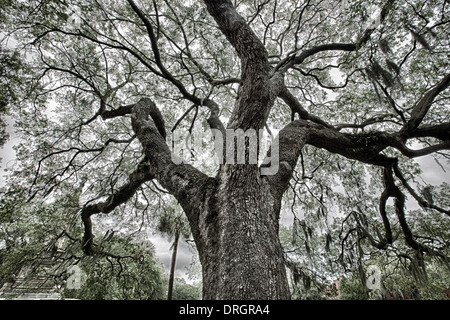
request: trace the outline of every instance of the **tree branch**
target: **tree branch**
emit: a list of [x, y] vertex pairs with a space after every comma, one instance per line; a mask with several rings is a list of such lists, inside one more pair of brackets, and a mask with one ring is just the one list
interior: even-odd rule
[[[350, 52], [355, 51], [369, 41], [372, 34], [375, 30], [375, 28], [367, 28], [357, 42], [356, 44], [350, 43], [333, 43], [321, 45], [316, 46], [305, 50], [301, 52], [298, 56], [296, 55], [289, 56], [279, 62], [275, 68], [275, 73], [276, 71], [284, 73], [290, 68], [297, 64], [301, 64], [309, 57], [321, 52], [328, 51], [345, 51]], [[382, 24], [391, 9], [393, 4], [396, 0], [387, 0], [381, 10], [379, 20]]]
[[304, 109], [298, 100], [288, 89], [283, 83], [280, 90], [278, 96], [290, 107], [293, 114], [297, 113], [301, 119], [305, 120], [309, 120], [318, 124], [331, 128], [332, 126], [321, 119], [313, 115], [309, 114], [305, 107]]
[[202, 238], [199, 234], [201, 231], [198, 225], [201, 210], [205, 204], [201, 200], [216, 187], [216, 180], [209, 177], [189, 164], [184, 164], [180, 159], [173, 155], [158, 127], [157, 122], [161, 122], [155, 115], [159, 114], [159, 111], [154, 103], [148, 98], [143, 98], [132, 108], [132, 127], [141, 143], [150, 168], [160, 185], [164, 188], [177, 199], [184, 210], [190, 223], [192, 232], [197, 235], [196, 239]]
[[103, 213], [110, 213], [117, 207], [129, 200], [143, 183], [154, 178], [154, 172], [152, 172], [152, 168], [148, 165], [148, 161], [145, 157], [139, 164], [134, 172], [131, 173], [129, 177], [129, 182], [123, 186], [113, 194], [108, 197], [108, 199], [103, 202], [84, 206], [81, 211], [81, 216], [84, 227], [84, 233], [82, 245], [83, 249], [86, 254], [94, 254], [94, 248], [91, 216], [94, 214]]
[[436, 210], [442, 213], [444, 213], [450, 216], [450, 210], [447, 210], [439, 207], [427, 201], [418, 195], [414, 190], [408, 183], [399, 169], [397, 164], [395, 164], [393, 168], [394, 172], [397, 177], [401, 181], [403, 185], [413, 197], [422, 207], [435, 209]]
[[422, 244], [416, 241], [412, 232], [406, 220], [404, 209], [405, 205], [405, 197], [399, 188], [395, 185], [393, 177], [393, 168], [396, 164], [395, 162], [390, 165], [384, 167], [384, 176], [385, 186], [389, 196], [395, 198], [394, 204], [397, 217], [399, 221], [400, 226], [405, 237], [405, 240], [408, 245], [415, 250], [425, 252], [430, 252], [430, 249], [426, 247]]
[[301, 52], [298, 56], [294, 55], [286, 58], [279, 62], [274, 69], [279, 72], [284, 73], [289, 69], [295, 65], [303, 63], [307, 58], [321, 52], [328, 51], [347, 51], [349, 52], [354, 51], [358, 48], [355, 44], [345, 43], [332, 43], [330, 44], [319, 45], [305, 50]]
[[118, 107], [117, 109], [107, 110], [101, 111], [100, 114], [103, 120], [111, 119], [117, 117], [124, 116], [130, 114], [131, 114], [132, 106], [133, 108], [134, 104], [130, 105], [127, 105]]
[[[289, 182], [291, 179], [299, 157], [304, 146], [308, 138], [308, 126], [303, 122], [294, 121], [290, 123], [282, 129], [272, 145], [269, 154], [261, 166], [262, 168], [269, 163], [269, 159], [272, 161], [271, 166], [278, 165], [278, 171], [273, 175], [269, 175], [267, 177], [272, 188], [272, 191], [280, 201], [283, 194], [289, 186]], [[278, 159], [273, 159], [272, 157], [277, 150], [278, 152]]]
[[432, 125], [423, 125], [409, 133], [410, 138], [416, 138], [431, 137], [445, 141], [449, 141], [450, 139], [450, 123], [442, 123], [444, 124]]
[[356, 123], [340, 124], [335, 126], [335, 128], [339, 131], [345, 128], [352, 128], [363, 129], [367, 126], [368, 126], [379, 123], [387, 122], [391, 122], [394, 121], [389, 118], [395, 117], [391, 114], [382, 114], [377, 116], [367, 119], [360, 123]]
[[397, 137], [392, 139], [392, 143], [390, 145], [398, 150], [405, 156], [409, 158], [412, 158], [424, 156], [438, 151], [445, 150], [450, 150], [450, 141], [434, 145], [417, 150], [413, 150], [407, 147], [405, 142], [399, 137]]
[[240, 128], [244, 130], [251, 129], [260, 129], [264, 127], [271, 108], [276, 97], [274, 92], [280, 79], [278, 76], [270, 79], [269, 75], [270, 67], [268, 60], [268, 54], [263, 44], [258, 38], [242, 16], [238, 14], [230, 0], [205, 0], [208, 12], [214, 18], [220, 29], [230, 43], [235, 49], [241, 61], [241, 75], [237, 101], [234, 109], [229, 121], [228, 127], [232, 129]]
[[184, 85], [169, 72], [165, 67], [161, 59], [161, 57], [157, 42], [157, 39], [154, 33], [152, 25], [150, 21], [135, 3], [133, 0], [127, 0], [133, 10], [144, 24], [146, 28], [151, 44], [152, 49], [156, 64], [164, 78], [166, 79], [176, 86], [182, 95], [189, 100], [199, 105], [199, 98], [196, 97], [188, 92]]
[[340, 132], [334, 128], [315, 123], [305, 120], [295, 120], [290, 123], [280, 131], [275, 147], [279, 149], [279, 172], [273, 176], [269, 177], [270, 182], [277, 192], [284, 192], [287, 187], [293, 171], [300, 155], [301, 149], [307, 144], [327, 150], [332, 153], [339, 154], [349, 159], [357, 160], [364, 163], [381, 166], [385, 166], [392, 163], [392, 159], [379, 153], [387, 147], [392, 139], [391, 135], [379, 133], [371, 135], [353, 135]]
[[415, 104], [411, 113], [410, 118], [402, 130], [402, 134], [403, 133], [407, 135], [411, 134], [414, 130], [418, 128], [431, 106], [435, 98], [442, 92], [449, 87], [450, 83], [450, 74], [447, 74], [437, 85], [425, 93], [423, 97]]
[[131, 198], [140, 186], [145, 182], [154, 178], [179, 201], [187, 216], [193, 233], [198, 235], [201, 231], [198, 227], [200, 212], [203, 205], [201, 200], [209, 190], [213, 189], [216, 184], [215, 179], [210, 178], [193, 167], [184, 163], [176, 164], [179, 160], [173, 156], [165, 140], [165, 131], [163, 118], [155, 104], [149, 98], [143, 98], [131, 107], [132, 126], [144, 149], [145, 157], [136, 170], [130, 175], [129, 182], [103, 202], [91, 205], [86, 205], [82, 210], [81, 214], [84, 227], [83, 249], [88, 254], [94, 254], [91, 215], [98, 213], [108, 213]]
[[251, 29], [243, 17], [240, 16], [235, 9], [231, 1], [227, 0], [204, 0], [208, 11], [215, 20], [219, 27], [219, 28], [231, 44], [236, 50], [241, 60], [245, 61], [252, 60], [252, 63], [260, 63], [265, 64], [268, 68], [268, 54], [263, 44]]

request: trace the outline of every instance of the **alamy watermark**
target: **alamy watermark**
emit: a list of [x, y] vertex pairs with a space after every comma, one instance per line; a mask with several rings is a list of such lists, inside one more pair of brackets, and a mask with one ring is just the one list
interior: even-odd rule
[[200, 164], [208, 158], [201, 155], [206, 155], [210, 151], [211, 145], [215, 154], [215, 163], [221, 165], [247, 164], [260, 165], [260, 175], [274, 175], [278, 172], [279, 166], [279, 140], [278, 135], [273, 136], [272, 131], [249, 129], [245, 131], [241, 129], [227, 129], [223, 132], [219, 130], [215, 129], [204, 131], [197, 126], [190, 132], [183, 130], [175, 130], [168, 138], [168, 144], [171, 148], [172, 160], [175, 164]]

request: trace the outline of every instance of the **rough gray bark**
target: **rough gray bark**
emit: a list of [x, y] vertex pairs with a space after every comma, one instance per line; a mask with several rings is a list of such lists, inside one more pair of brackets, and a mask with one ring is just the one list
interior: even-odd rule
[[259, 175], [258, 169], [249, 165], [240, 165], [239, 167], [231, 166], [223, 167], [220, 175], [221, 181], [218, 192], [219, 202], [218, 226], [220, 231], [219, 244], [219, 258], [220, 264], [218, 285], [222, 290], [215, 291], [213, 298], [254, 299], [289, 299], [289, 292], [284, 263], [282, 248], [278, 238], [279, 203], [281, 199], [274, 196], [271, 191], [271, 187], [267, 179]]

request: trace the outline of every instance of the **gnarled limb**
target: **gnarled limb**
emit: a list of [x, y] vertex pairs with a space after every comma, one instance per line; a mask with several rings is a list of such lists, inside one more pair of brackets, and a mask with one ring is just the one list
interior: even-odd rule
[[395, 199], [394, 203], [395, 209], [396, 214], [399, 221], [400, 226], [405, 237], [406, 243], [413, 249], [418, 251], [431, 253], [431, 249], [416, 241], [416, 240], [406, 220], [404, 208], [405, 206], [405, 197], [399, 188], [395, 185], [393, 177], [393, 168], [396, 164], [395, 162], [388, 166], [385, 166], [383, 175], [385, 184], [385, 191], [389, 197], [394, 197]]
[[[379, 153], [387, 147], [392, 147], [396, 149], [406, 156], [411, 158], [426, 155], [437, 151], [450, 149], [450, 139], [448, 134], [450, 130], [449, 124], [431, 125], [419, 126], [437, 96], [447, 88], [450, 84], [450, 75], [446, 75], [436, 86], [426, 92], [422, 98], [415, 104], [410, 118], [401, 130], [395, 133], [373, 132], [369, 134], [353, 134], [342, 133], [336, 128], [322, 120], [310, 114], [303, 109], [293, 95], [283, 86], [278, 94], [291, 108], [295, 112], [300, 114], [301, 120], [296, 120], [287, 125], [284, 132], [291, 131], [296, 127], [302, 126], [308, 129], [308, 138], [306, 143], [344, 156], [350, 159], [354, 159], [365, 163], [383, 166], [389, 165], [390, 161], [384, 156]], [[406, 140], [417, 137], [433, 137], [444, 141], [441, 143], [418, 150], [412, 150], [406, 146]], [[302, 119], [311, 120], [311, 123]], [[291, 153], [295, 154], [294, 147]], [[280, 149], [284, 148], [280, 143]]]
[[325, 149], [333, 153], [339, 154], [347, 158], [357, 160], [365, 163], [383, 166], [391, 163], [391, 159], [379, 153], [389, 145], [390, 136], [386, 134], [379, 134], [371, 136], [363, 135], [353, 135], [340, 132], [336, 129], [306, 120], [295, 120], [290, 123], [280, 131], [278, 139], [279, 157], [279, 172], [273, 176], [268, 178], [274, 189], [282, 194], [286, 189], [295, 167], [302, 148], [306, 144]]
[[215, 20], [224, 35], [235, 49], [241, 61], [241, 71], [240, 84], [238, 92], [238, 98], [234, 109], [229, 121], [228, 128], [246, 130], [251, 128], [256, 130], [264, 127], [271, 108], [277, 95], [275, 92], [279, 85], [280, 76], [269, 78], [270, 66], [268, 60], [268, 54], [266, 48], [246, 22], [244, 18], [239, 15], [230, 0], [205, 0], [208, 11]]
[[162, 116], [155, 104], [149, 98], [144, 98], [130, 108], [133, 128], [144, 149], [145, 157], [135, 171], [130, 175], [129, 182], [103, 202], [85, 206], [81, 213], [85, 229], [83, 247], [86, 253], [93, 253], [93, 240], [91, 216], [97, 213], [108, 213], [131, 198], [138, 188], [145, 182], [155, 178], [166, 189], [177, 198], [188, 216], [193, 233], [197, 235], [199, 233], [198, 222], [200, 206], [200, 197], [208, 186], [213, 184], [213, 180], [193, 167], [182, 163], [178, 165], [174, 163], [171, 152], [165, 141], [166, 133]]
[[447, 74], [438, 84], [431, 89], [427, 91], [424, 95], [415, 105], [411, 113], [410, 118], [402, 130], [402, 133], [408, 135], [414, 132], [419, 126], [429, 110], [436, 97], [442, 92], [449, 87], [450, 83], [450, 74]]
[[450, 140], [450, 123], [442, 123], [444, 124], [432, 125], [423, 125], [409, 133], [409, 137], [414, 138], [418, 138], [431, 137], [446, 141]]
[[128, 183], [124, 185], [118, 190], [107, 198], [104, 202], [97, 203], [84, 206], [81, 211], [81, 216], [84, 227], [84, 233], [82, 245], [83, 249], [86, 254], [94, 254], [93, 241], [94, 236], [92, 230], [91, 216], [100, 213], [110, 213], [117, 207], [129, 200], [143, 183], [154, 178], [154, 174], [148, 165], [148, 161], [145, 157], [137, 167], [135, 171], [130, 174]]
[[289, 183], [301, 152], [308, 139], [309, 132], [307, 123], [294, 121], [289, 124], [284, 128], [280, 132], [277, 139], [273, 143], [277, 145], [271, 145], [271, 152], [278, 150], [278, 172], [274, 175], [269, 175], [267, 178], [271, 186], [272, 191], [277, 199], [281, 201], [281, 197], [289, 186]]
[[155, 104], [149, 98], [142, 98], [133, 108], [131, 117], [133, 129], [142, 145], [150, 168], [159, 184], [163, 187], [178, 200], [188, 218], [194, 238], [198, 247], [203, 246], [208, 237], [201, 232], [207, 232], [206, 228], [200, 228], [199, 225], [205, 223], [203, 213], [209, 211], [204, 208], [209, 204], [203, 201], [205, 197], [210, 196], [216, 187], [216, 179], [209, 177], [189, 164], [181, 163], [172, 160], [177, 160], [167, 145], [157, 126], [157, 122], [162, 122], [162, 118], [158, 119], [159, 112]]
[[[379, 208], [385, 230], [385, 236], [378, 241], [371, 241], [380, 249], [393, 242], [393, 238], [390, 223], [385, 209], [388, 198], [394, 198], [395, 211], [407, 244], [412, 248], [418, 251], [441, 255], [416, 240], [406, 220], [404, 208], [405, 204], [405, 197], [401, 190], [394, 183], [393, 175], [394, 171], [405, 186], [410, 189], [397, 168], [397, 160], [380, 154], [383, 149], [388, 146], [392, 136], [388, 135], [372, 139], [361, 140], [361, 136], [340, 133], [337, 130], [302, 120], [297, 120], [292, 122], [280, 132], [280, 170], [277, 175], [268, 178], [270, 182], [277, 192], [283, 192], [287, 187], [285, 181], [289, 181], [302, 147], [306, 144], [310, 144], [344, 156], [350, 159], [354, 159], [366, 163], [384, 167], [383, 177], [385, 188], [381, 196]], [[431, 204], [422, 201], [418, 202], [431, 208]], [[435, 208], [442, 212], [448, 214], [445, 209]], [[413, 195], [418, 196], [410, 190]]]
[[[383, 166], [389, 165], [392, 163], [391, 159], [380, 153], [389, 146], [398, 149], [403, 154], [411, 158], [431, 153], [440, 150], [446, 150], [450, 149], [450, 143], [446, 142], [432, 146], [419, 150], [412, 150], [407, 148], [401, 137], [401, 132], [392, 134], [378, 132], [374, 132], [370, 134], [352, 134], [342, 133], [336, 129], [313, 122], [302, 120], [295, 120], [286, 126], [280, 133], [279, 138], [280, 164], [284, 162], [293, 170], [297, 161], [301, 149], [305, 144], [309, 144], [319, 148], [325, 149], [333, 153], [341, 155], [349, 159], [357, 160], [369, 164]], [[439, 126], [436, 128], [427, 127], [422, 131], [418, 129], [420, 133], [428, 132], [440, 136], [444, 134], [439, 129], [447, 130], [447, 126]], [[284, 175], [281, 171], [277, 176]]]

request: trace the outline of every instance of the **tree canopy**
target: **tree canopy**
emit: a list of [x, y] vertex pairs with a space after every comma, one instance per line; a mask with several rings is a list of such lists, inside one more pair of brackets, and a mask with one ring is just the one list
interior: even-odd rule
[[[122, 221], [133, 221], [138, 228], [176, 201], [181, 204], [198, 245], [216, 231], [205, 222], [216, 218], [194, 213], [212, 204], [207, 200], [216, 186], [227, 179], [216, 159], [212, 137], [204, 135], [202, 154], [187, 144], [190, 159], [175, 165], [171, 156], [174, 132], [183, 132], [185, 140], [196, 130], [226, 133], [226, 129], [263, 129], [278, 140], [279, 170], [266, 179], [276, 203], [280, 198], [281, 218], [292, 223], [290, 233], [281, 236], [288, 268], [298, 275], [307, 275], [306, 268], [330, 278], [359, 268], [364, 273], [363, 263], [372, 252], [381, 252], [425, 272], [425, 255], [449, 268], [449, 183], [432, 185], [427, 179], [428, 168], [421, 168], [415, 159], [432, 156], [443, 175], [448, 169], [450, 142], [449, 101], [450, 69], [448, 61], [450, 10], [448, 1], [285, 0], [123, 1], [97, 0], [34, 0], [30, 1], [1, 1], [1, 68], [0, 112], [9, 111], [21, 142], [15, 148], [18, 163], [8, 178], [1, 197], [19, 197], [31, 204], [53, 201], [78, 189], [80, 193], [77, 214], [84, 230], [76, 235], [62, 227], [70, 238], [79, 239], [86, 254], [95, 254], [103, 249], [95, 239], [95, 224], [108, 214]], [[2, 220], [15, 218], [9, 208], [2, 207]]]

